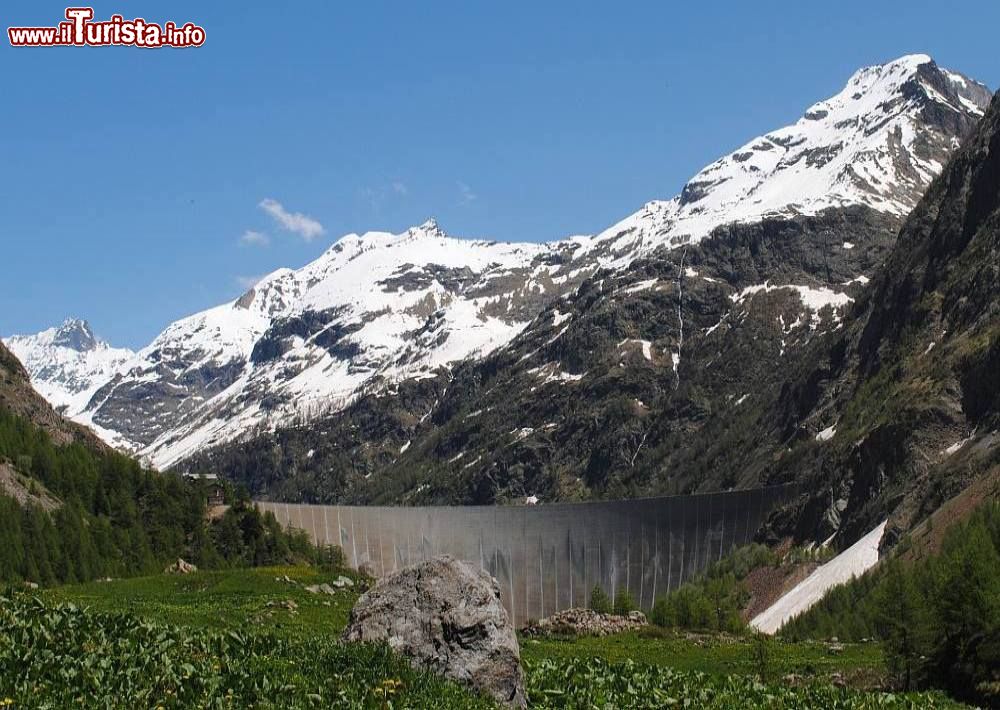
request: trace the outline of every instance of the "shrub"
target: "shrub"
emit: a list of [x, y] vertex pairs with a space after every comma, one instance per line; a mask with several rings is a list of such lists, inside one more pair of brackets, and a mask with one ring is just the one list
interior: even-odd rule
[[318, 548], [317, 554], [319, 567], [325, 571], [338, 572], [342, 570], [346, 567], [346, 559], [343, 549], [338, 545], [325, 545]]
[[664, 596], [660, 596], [655, 601], [650, 613], [650, 621], [655, 625], [660, 627], [667, 628], [676, 626], [676, 621], [675, 610], [668, 597]]
[[758, 631], [755, 631], [752, 637], [751, 646], [751, 655], [755, 671], [759, 678], [764, 682], [768, 682], [772, 676], [773, 670], [773, 664], [772, 660], [773, 652], [773, 641], [768, 635]]
[[605, 591], [599, 585], [595, 585], [590, 594], [590, 608], [594, 611], [604, 614], [608, 614], [612, 612], [612, 605], [611, 600]]
[[619, 592], [615, 595], [613, 609], [615, 615], [624, 616], [637, 609], [637, 605], [631, 594], [627, 590]]

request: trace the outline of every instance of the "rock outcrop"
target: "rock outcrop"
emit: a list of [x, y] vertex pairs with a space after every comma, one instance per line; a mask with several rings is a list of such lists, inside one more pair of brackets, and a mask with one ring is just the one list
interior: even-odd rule
[[537, 621], [522, 630], [525, 635], [536, 636], [568, 635], [581, 636], [603, 636], [637, 629], [649, 625], [646, 616], [640, 611], [632, 611], [625, 615], [607, 614], [584, 608], [572, 608], [557, 613]]
[[190, 574], [197, 571], [199, 569], [193, 564], [189, 563], [179, 557], [176, 562], [168, 566], [163, 572], [167, 574]]
[[501, 702], [514, 707], [526, 707], [526, 701], [519, 649], [513, 627], [501, 603], [499, 584], [485, 572], [448, 556], [441, 556], [404, 569], [382, 579], [359, 599], [351, 613], [351, 620], [343, 635], [344, 640], [354, 642], [384, 642], [419, 668], [427, 669], [489, 695]]

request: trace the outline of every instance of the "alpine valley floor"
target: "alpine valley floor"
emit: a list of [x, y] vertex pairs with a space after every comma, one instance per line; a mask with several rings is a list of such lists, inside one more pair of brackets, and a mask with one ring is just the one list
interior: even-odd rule
[[[128, 697], [144, 699], [149, 707], [336, 707], [365, 708], [412, 707], [471, 708], [491, 706], [452, 685], [411, 670], [400, 660], [378, 648], [346, 649], [336, 641], [359, 591], [345, 588], [332, 597], [307, 593], [303, 586], [333, 579], [338, 573], [300, 566], [139, 578], [58, 587], [32, 598], [20, 592], [4, 603], [0, 617], [13, 631], [0, 642], [0, 695], [26, 707], [59, 707], [81, 698], [104, 707], [124, 707], [119, 693], [128, 678]], [[651, 628], [645, 631], [603, 638], [520, 639], [532, 708], [628, 707], [643, 708], [674, 706], [719, 708], [750, 707], [792, 708], [962, 708], [939, 694], [889, 694], [870, 690], [885, 674], [877, 644], [772, 643], [763, 680], [748, 637], [686, 634]], [[12, 645], [11, 637], [34, 646]]]

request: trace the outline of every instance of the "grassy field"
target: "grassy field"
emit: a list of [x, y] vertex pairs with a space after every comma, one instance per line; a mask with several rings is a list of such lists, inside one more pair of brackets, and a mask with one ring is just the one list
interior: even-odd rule
[[[658, 666], [666, 666], [683, 671], [696, 671], [716, 675], [755, 675], [758, 671], [758, 663], [754, 658], [751, 639], [733, 636], [686, 634], [651, 627], [646, 630], [604, 637], [536, 639], [521, 639], [522, 656], [529, 661], [545, 659], [564, 660], [582, 657], [598, 658], [611, 662], [631, 661]], [[819, 642], [784, 643], [775, 639], [769, 646], [768, 672], [776, 678], [794, 674], [803, 680], [831, 678], [836, 674], [856, 685], [869, 686], [883, 674], [882, 650], [875, 644], [845, 644], [842, 648]]]
[[[45, 597], [55, 602], [71, 602], [102, 611], [126, 611], [147, 619], [169, 624], [218, 630], [263, 631], [290, 638], [337, 637], [346, 625], [350, 611], [359, 593], [358, 588], [339, 590], [335, 596], [317, 595], [305, 591], [305, 586], [330, 581], [334, 575], [303, 567], [277, 567], [223, 572], [200, 572], [193, 575], [159, 576], [67, 586], [45, 591]], [[605, 637], [532, 639], [521, 638], [522, 655], [528, 661], [598, 658], [611, 662], [630, 661], [718, 675], [738, 674], [751, 675], [757, 671], [748, 640], [737, 636], [682, 634], [651, 627], [647, 630]], [[785, 643], [776, 640], [772, 646], [771, 666], [776, 675], [796, 674], [805, 677], [827, 677], [838, 673], [850, 679], [882, 674], [882, 655], [877, 644], [843, 644], [843, 650], [834, 653], [828, 644], [807, 642]], [[296, 603], [293, 611], [283, 605], [287, 600]]]
[[[54, 602], [70, 602], [108, 612], [128, 611], [141, 618], [174, 625], [195, 627], [219, 631], [268, 632], [285, 637], [337, 637], [347, 624], [350, 611], [359, 594], [358, 587], [339, 590], [333, 596], [307, 593], [306, 586], [332, 582], [338, 575], [307, 567], [271, 567], [227, 571], [199, 572], [188, 575], [166, 575], [64, 586], [44, 591], [44, 598]], [[282, 605], [288, 601], [294, 602], [294, 610]]]
[[[223, 707], [470, 708], [491, 706], [454, 685], [415, 671], [381, 647], [345, 647], [336, 642], [361, 585], [325, 596], [306, 592], [305, 585], [329, 582], [338, 575], [309, 568], [270, 568], [97, 582], [45, 590], [36, 597], [18, 593], [0, 602], [0, 701], [9, 698], [25, 707]], [[896, 695], [833, 687], [830, 681], [834, 673], [854, 684], [866, 685], [882, 673], [879, 649], [871, 644], [845, 645], [841, 651], [824, 644], [775, 642], [768, 645], [765, 683], [756, 675], [761, 666], [752, 643], [740, 637], [682, 635], [651, 629], [605, 638], [521, 640], [531, 707], [558, 708], [758, 707], [781, 708], [872, 708], [959, 707], [939, 695]]]

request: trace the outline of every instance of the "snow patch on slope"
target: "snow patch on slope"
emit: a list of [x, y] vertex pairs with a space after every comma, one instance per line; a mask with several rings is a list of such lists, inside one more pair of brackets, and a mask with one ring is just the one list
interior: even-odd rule
[[398, 234], [379, 232], [344, 236], [315, 261], [298, 270], [282, 269], [267, 276], [239, 299], [173, 323], [139, 354], [141, 365], [115, 383], [124, 392], [149, 380], [177, 382], [178, 396], [195, 393], [189, 382], [220, 381], [231, 369], [234, 380], [169, 422], [165, 416], [153, 441], [134, 445], [153, 464], [164, 468], [204, 448], [233, 439], [250, 428], [274, 429], [295, 417], [341, 409], [374, 383], [379, 387], [408, 378], [428, 377], [457, 361], [484, 356], [515, 338], [537, 313], [523, 303], [544, 297], [548, 277], [562, 268], [556, 261], [540, 258], [553, 253], [551, 245], [498, 243], [449, 237], [432, 221]]
[[808, 577], [779, 599], [774, 604], [751, 621], [751, 626], [765, 633], [772, 634], [777, 632], [787, 621], [808, 609], [820, 600], [831, 587], [843, 584], [864, 573], [878, 562], [878, 548], [888, 521], [884, 521], [846, 550], [828, 562], [818, 568]]
[[836, 433], [836, 428], [834, 424], [822, 430], [816, 434], [815, 439], [818, 442], [825, 442], [830, 440], [834, 437]]
[[840, 310], [854, 300], [844, 293], [833, 290], [827, 287], [815, 287], [795, 285], [772, 286], [768, 281], [763, 284], [750, 286], [737, 293], [731, 294], [730, 299], [737, 304], [742, 303], [757, 293], [767, 293], [778, 290], [790, 290], [795, 292], [798, 296], [805, 309], [811, 312], [811, 326], [814, 330], [821, 322], [820, 311], [829, 306], [833, 309], [833, 322], [840, 323]]

